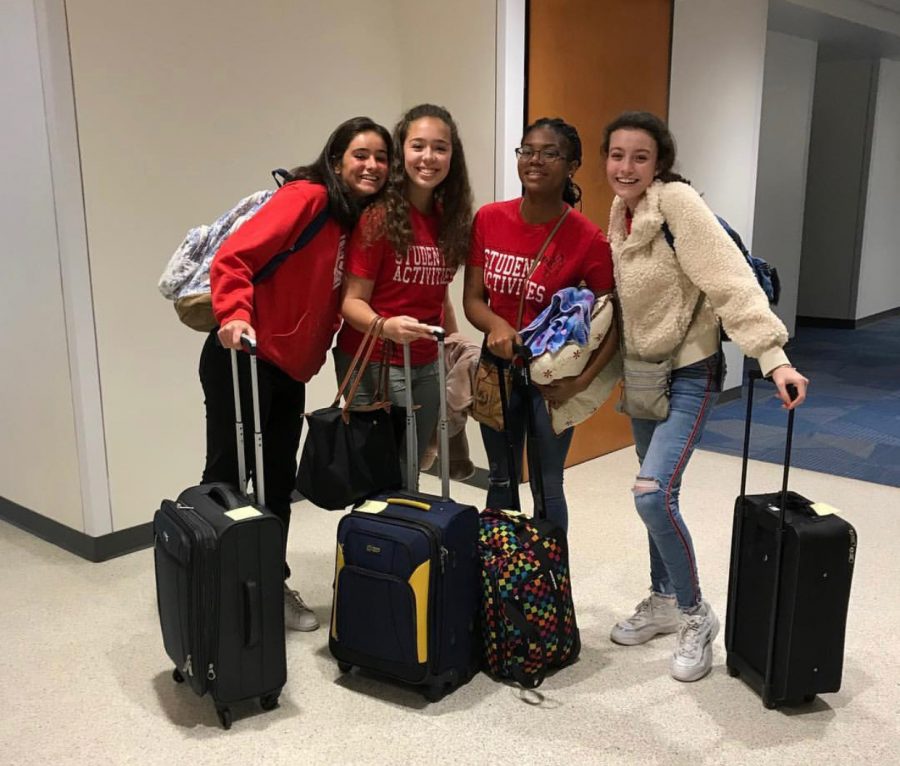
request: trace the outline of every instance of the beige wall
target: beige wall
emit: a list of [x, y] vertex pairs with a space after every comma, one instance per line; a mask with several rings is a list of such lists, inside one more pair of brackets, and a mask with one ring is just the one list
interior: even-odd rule
[[35, 10], [31, 0], [8, 0], [0, 6], [0, 101], [4, 106], [0, 160], [2, 169], [3, 203], [0, 207], [0, 230], [3, 234], [0, 324], [4, 330], [0, 336], [0, 496], [73, 528], [83, 530], [81, 494], [65, 318], [51, 168]]
[[[208, 0], [107, 3], [103, 0], [70, 0], [67, 6], [82, 166], [114, 529], [122, 529], [148, 521], [161, 496], [197, 481], [203, 460], [203, 408], [196, 368], [203, 337], [179, 325], [169, 304], [157, 292], [156, 283], [164, 264], [188, 227], [211, 220], [247, 192], [269, 185], [269, 168], [312, 160], [335, 123], [363, 112], [391, 126], [404, 108], [423, 99], [446, 104], [461, 125], [478, 202], [489, 201], [493, 184], [494, 76], [494, 4], [469, 0], [454, 4], [405, 0], [383, 3], [342, 0], [338, 7], [319, 2]], [[308, 389], [308, 407], [322, 406], [333, 395], [332, 371], [327, 367]]]

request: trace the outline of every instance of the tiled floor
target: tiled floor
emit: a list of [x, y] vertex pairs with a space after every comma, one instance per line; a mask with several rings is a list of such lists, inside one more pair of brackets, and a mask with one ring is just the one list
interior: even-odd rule
[[[858, 530], [859, 548], [849, 616], [843, 689], [796, 710], [768, 711], [750, 689], [725, 673], [722, 637], [716, 642], [712, 675], [694, 684], [679, 684], [667, 675], [671, 635], [637, 647], [616, 647], [607, 638], [611, 625], [643, 597], [648, 583], [645, 533], [633, 509], [629, 489], [637, 465], [630, 449], [576, 467], [567, 472], [574, 590], [584, 647], [579, 663], [547, 679], [538, 698], [526, 703], [515, 689], [481, 676], [437, 704], [427, 704], [418, 692], [357, 672], [342, 677], [328, 652], [326, 630], [288, 636], [289, 679], [278, 710], [263, 714], [254, 703], [236, 709], [232, 731], [220, 730], [211, 702], [173, 683], [158, 631], [151, 551], [92, 565], [0, 522], [0, 606], [3, 646], [0, 656], [0, 761], [17, 766], [29, 764], [191, 764], [442, 764], [655, 764], [659, 766], [722, 764], [843, 766], [848, 763], [900, 764], [900, 584], [900, 563], [894, 542], [900, 537], [900, 489], [797, 470], [794, 489], [837, 506]], [[740, 476], [738, 459], [700, 450], [687, 472], [682, 498], [697, 550], [705, 595], [724, 618], [732, 502]], [[298, 503], [289, 550], [295, 586], [324, 619], [329, 612], [335, 530], [339, 516]], [[779, 486], [780, 472], [775, 464], [754, 463], [749, 486], [754, 492]], [[480, 490], [454, 484], [455, 498], [480, 504]]]

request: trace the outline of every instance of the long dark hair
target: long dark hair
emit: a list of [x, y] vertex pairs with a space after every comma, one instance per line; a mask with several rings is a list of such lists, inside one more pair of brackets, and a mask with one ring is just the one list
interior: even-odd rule
[[294, 168], [290, 172], [293, 180], [304, 180], [323, 185], [328, 193], [329, 214], [338, 224], [347, 229], [352, 229], [356, 224], [363, 209], [380, 195], [359, 199], [353, 196], [335, 168], [340, 166], [343, 156], [352, 140], [361, 133], [374, 132], [383, 138], [390, 162], [391, 146], [391, 138], [386, 128], [364, 115], [347, 120], [339, 125], [330, 135], [317, 159], [311, 164]]
[[383, 215], [372, 217], [373, 227], [366, 232], [366, 239], [371, 241], [384, 233], [396, 253], [405, 256], [412, 237], [409, 210], [410, 204], [403, 193], [407, 182], [403, 148], [411, 123], [426, 117], [441, 119], [450, 130], [451, 158], [448, 175], [434, 190], [434, 202], [439, 215], [438, 244], [447, 267], [456, 269], [465, 261], [469, 247], [473, 201], [462, 143], [454, 120], [445, 108], [431, 104], [422, 104], [408, 110], [399, 121], [393, 130], [393, 154], [390, 174], [383, 201], [379, 203], [383, 210]]
[[[529, 133], [536, 129], [547, 128], [555, 132], [561, 141], [567, 162], [576, 161], [581, 165], [582, 157], [582, 143], [576, 128], [559, 117], [552, 118], [542, 117], [526, 127], [520, 143], [524, 143]], [[582, 190], [571, 177], [567, 177], [562, 196], [563, 201], [573, 207], [581, 202]]]
[[615, 131], [621, 129], [640, 129], [649, 134], [654, 140], [657, 146], [657, 168], [655, 177], [665, 182], [679, 181], [690, 185], [690, 181], [672, 170], [676, 157], [676, 145], [673, 135], [664, 121], [652, 113], [641, 111], [628, 111], [621, 114], [604, 128], [602, 147], [603, 154], [608, 156], [611, 134]]

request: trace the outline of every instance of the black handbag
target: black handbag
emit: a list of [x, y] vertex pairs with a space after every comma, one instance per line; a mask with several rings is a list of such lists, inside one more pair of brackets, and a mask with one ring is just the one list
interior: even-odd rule
[[[386, 358], [382, 364], [378, 389], [380, 399], [369, 405], [352, 408], [353, 399], [379, 338], [384, 319], [379, 316], [369, 327], [340, 386], [336, 397], [331, 406], [305, 414], [308, 429], [298, 469], [296, 488], [315, 505], [328, 510], [342, 510], [375, 493], [400, 487], [402, 482], [398, 446], [398, 435], [388, 393], [389, 364]], [[354, 380], [342, 406], [340, 401], [351, 380]]]

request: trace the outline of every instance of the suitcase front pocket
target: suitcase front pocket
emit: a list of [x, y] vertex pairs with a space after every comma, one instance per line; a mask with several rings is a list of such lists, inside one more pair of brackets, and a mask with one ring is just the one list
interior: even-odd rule
[[409, 666], [424, 663], [427, 659], [427, 584], [424, 597], [416, 592], [415, 576], [408, 582], [397, 577], [350, 565], [342, 568], [337, 578], [336, 607], [336, 630], [338, 642], [348, 650], [392, 663]]

